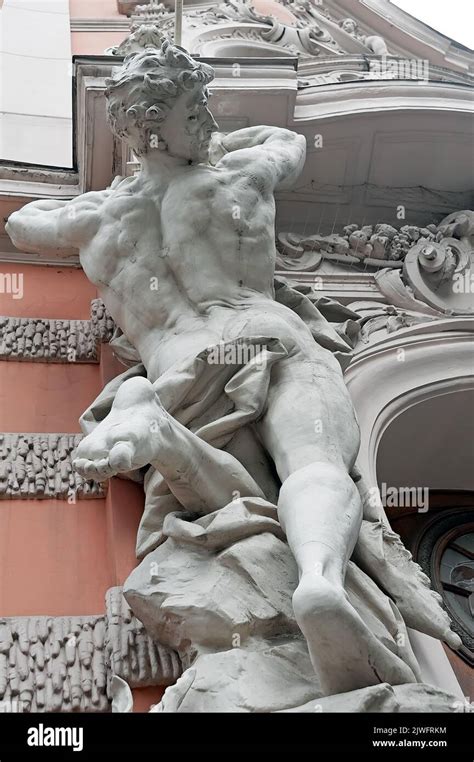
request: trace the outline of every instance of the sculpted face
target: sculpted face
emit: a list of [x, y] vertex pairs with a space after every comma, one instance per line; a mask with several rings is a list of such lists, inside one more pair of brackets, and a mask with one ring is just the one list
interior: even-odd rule
[[217, 129], [217, 124], [207, 106], [207, 95], [201, 86], [192, 91], [183, 93], [177, 97], [174, 103], [167, 113], [165, 120], [160, 125], [160, 138], [166, 145], [166, 150], [169, 155], [189, 160], [193, 162], [205, 162], [208, 158], [209, 145], [212, 133]]
[[342, 29], [348, 33], [351, 34], [355, 33], [357, 29], [357, 26], [355, 21], [349, 18], [346, 18], [342, 23]]
[[139, 157], [155, 151], [165, 152], [171, 156], [193, 162], [207, 161], [210, 138], [217, 125], [207, 107], [207, 85], [214, 77], [214, 70], [205, 63], [198, 62], [191, 58], [184, 49], [172, 45], [165, 39], [160, 49], [152, 47], [127, 56], [123, 65], [106, 84], [107, 112], [110, 125], [115, 135], [127, 142]]

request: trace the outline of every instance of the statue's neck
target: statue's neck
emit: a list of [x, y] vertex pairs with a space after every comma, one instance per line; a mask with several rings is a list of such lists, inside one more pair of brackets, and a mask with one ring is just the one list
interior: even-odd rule
[[156, 153], [152, 153], [142, 156], [140, 160], [141, 166], [141, 175], [144, 180], [158, 179], [167, 181], [180, 174], [189, 166], [188, 160], [179, 157], [175, 157], [170, 155], [164, 151], [156, 151]]

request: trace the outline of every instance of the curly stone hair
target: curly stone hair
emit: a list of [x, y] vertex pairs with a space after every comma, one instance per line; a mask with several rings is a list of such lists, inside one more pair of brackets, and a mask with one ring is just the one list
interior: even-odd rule
[[166, 116], [174, 101], [184, 92], [194, 89], [197, 85], [201, 85], [204, 92], [207, 85], [214, 77], [214, 70], [206, 64], [195, 61], [184, 49], [172, 45], [168, 40], [164, 40], [160, 49], [149, 47], [138, 53], [133, 53], [125, 58], [123, 65], [113, 77], [106, 80], [106, 91], [108, 120], [113, 131], [118, 137], [125, 138], [139, 157], [150, 150], [150, 135], [158, 136], [158, 149], [166, 147], [160, 139], [159, 126]]

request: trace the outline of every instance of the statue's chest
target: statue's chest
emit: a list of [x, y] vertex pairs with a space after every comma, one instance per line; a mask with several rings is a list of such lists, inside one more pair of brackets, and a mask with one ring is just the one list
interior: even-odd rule
[[223, 178], [217, 177], [209, 173], [203, 172], [187, 178], [183, 177], [173, 183], [169, 188], [162, 201], [161, 208], [161, 216], [164, 238], [170, 235], [174, 238], [181, 236], [187, 237], [197, 235], [204, 236], [209, 229], [210, 225], [218, 219], [222, 219], [225, 210], [230, 208], [231, 198], [228, 185]]

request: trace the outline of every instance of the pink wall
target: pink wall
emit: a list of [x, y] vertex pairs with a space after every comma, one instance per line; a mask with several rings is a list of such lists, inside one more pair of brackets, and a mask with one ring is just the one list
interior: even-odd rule
[[80, 500], [74, 505], [61, 500], [13, 500], [0, 502], [0, 545], [2, 562], [0, 566], [0, 612], [1, 616], [40, 615], [83, 615], [98, 614], [104, 611], [104, 597], [106, 589], [115, 583], [107, 548], [105, 500]]
[[15, 273], [17, 277], [22, 275], [22, 284], [23, 298], [18, 299], [7, 293], [0, 293], [0, 316], [35, 317], [73, 319], [90, 319], [90, 303], [97, 295], [96, 289], [85, 277], [81, 269], [77, 268], [60, 268], [12, 263], [1, 263], [1, 275]]
[[2, 361], [0, 363], [0, 431], [17, 432], [79, 432], [78, 417], [97, 395], [101, 388], [98, 368], [91, 364], [54, 363]]
[[69, 0], [70, 16], [72, 18], [112, 18], [121, 17], [117, 9], [117, 4], [116, 0]]
[[256, 11], [262, 15], [272, 15], [284, 23], [291, 25], [295, 24], [297, 19], [291, 12], [291, 11], [274, 0], [253, 0], [253, 5]]
[[119, 44], [130, 33], [126, 31], [102, 31], [100, 32], [72, 32], [71, 37], [72, 55], [103, 55], [106, 49]]

